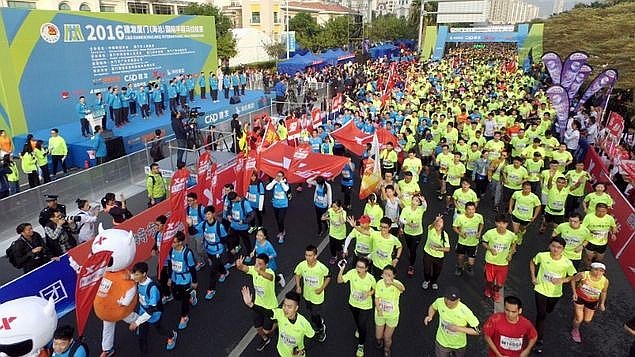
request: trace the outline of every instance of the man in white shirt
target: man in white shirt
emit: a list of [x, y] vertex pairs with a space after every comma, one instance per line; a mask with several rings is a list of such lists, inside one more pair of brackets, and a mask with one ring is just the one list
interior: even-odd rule
[[574, 121], [570, 121], [571, 124], [567, 126], [564, 136], [564, 141], [567, 147], [567, 150], [571, 153], [574, 158], [576, 157], [575, 153], [577, 150], [579, 145], [580, 133], [579, 128], [580, 130], [580, 123], [576, 120], [572, 120]]

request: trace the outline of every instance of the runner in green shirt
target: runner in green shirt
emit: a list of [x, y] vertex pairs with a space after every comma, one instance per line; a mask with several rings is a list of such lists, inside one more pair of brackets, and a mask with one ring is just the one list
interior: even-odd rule
[[381, 280], [378, 281], [375, 288], [375, 326], [376, 347], [379, 351], [383, 348], [384, 352], [384, 356], [391, 356], [392, 336], [398, 324], [400, 311], [399, 310], [399, 301], [401, 294], [405, 291], [405, 287], [400, 281], [396, 280], [397, 270], [393, 266], [389, 265], [384, 268]]
[[497, 302], [500, 298], [499, 291], [505, 284], [508, 272], [508, 265], [516, 251], [516, 244], [517, 236], [512, 232], [507, 229], [508, 223], [508, 216], [504, 214], [498, 214], [495, 218], [496, 227], [487, 231], [482, 238], [482, 246], [486, 249], [485, 260], [485, 276], [486, 280], [485, 293], [485, 297], [491, 297]]
[[582, 257], [582, 252], [590, 237], [590, 231], [585, 227], [581, 226], [582, 219], [580, 214], [578, 212], [574, 212], [569, 215], [568, 222], [560, 223], [553, 232], [553, 237], [560, 236], [565, 240], [566, 244], [563, 255], [570, 259], [577, 268]]
[[253, 323], [258, 335], [261, 339], [256, 349], [260, 353], [271, 341], [270, 336], [273, 326], [273, 320], [267, 315], [266, 311], [277, 308], [278, 304], [275, 289], [275, 272], [266, 266], [270, 258], [265, 254], [257, 254], [254, 266], [248, 266], [243, 264], [245, 257], [241, 257], [236, 260], [236, 268], [241, 271], [252, 276], [255, 295], [255, 305], [253, 308], [254, 314]]
[[466, 172], [465, 165], [461, 161], [461, 154], [457, 152], [454, 152], [454, 157], [453, 161], [449, 164], [446, 181], [447, 185], [446, 190], [447, 193], [446, 198], [446, 210], [449, 210], [453, 195], [456, 190], [460, 188], [461, 179], [465, 176]]
[[617, 227], [614, 217], [608, 215], [608, 208], [606, 204], [602, 203], [597, 203], [594, 214], [587, 214], [584, 218], [582, 225], [589, 229], [591, 235], [588, 240], [588, 243], [585, 247], [585, 265], [589, 268], [591, 261], [602, 261], [607, 247], [609, 237], [614, 242], [617, 238]]
[[[483, 228], [484, 224], [483, 218], [481, 214], [476, 213], [476, 202], [467, 202], [465, 205], [465, 212], [459, 215], [454, 219], [453, 226], [453, 230], [458, 236], [458, 241], [455, 250], [457, 257], [457, 265], [455, 273], [456, 276], [462, 276], [464, 268], [468, 275], [473, 276], [473, 268], [475, 261], [475, 257]], [[465, 255], [468, 257], [467, 264], [465, 262]]]
[[[289, 357], [306, 356], [304, 341], [305, 338], [312, 338], [315, 333], [308, 320], [297, 312], [299, 307], [300, 294], [290, 290], [285, 296], [282, 308], [265, 309], [263, 310], [266, 316], [277, 321], [278, 336], [277, 349], [279, 356], [284, 357]], [[243, 301], [245, 305], [252, 309], [256, 306], [248, 287], [243, 286], [241, 290]]]
[[547, 228], [552, 228], [553, 225], [557, 225], [564, 222], [566, 201], [569, 194], [569, 189], [567, 186], [567, 179], [563, 176], [559, 176], [555, 178], [551, 175], [547, 183], [547, 203], [545, 206], [545, 211], [539, 233], [543, 234]]
[[356, 262], [355, 269], [350, 270], [344, 274], [346, 262], [342, 261], [338, 264], [339, 270], [337, 281], [339, 283], [350, 283], [349, 307], [353, 316], [356, 325], [358, 341], [356, 356], [360, 357], [364, 357], [364, 345], [366, 337], [368, 323], [373, 307], [373, 296], [376, 285], [376, 281], [372, 274], [368, 273], [370, 263], [368, 259], [362, 257]]
[[539, 190], [540, 180], [540, 176], [542, 169], [544, 166], [544, 160], [542, 160], [541, 152], [533, 152], [532, 157], [525, 160], [524, 165], [528, 171], [528, 175], [527, 180], [531, 183], [532, 187], [532, 192], [538, 194]]
[[424, 247], [424, 255], [423, 259], [424, 267], [424, 280], [422, 284], [422, 289], [428, 289], [431, 283], [432, 290], [438, 290], [437, 280], [440, 275], [442, 268], [445, 254], [451, 250], [449, 236], [444, 230], [444, 222], [442, 215], [438, 215], [432, 223], [428, 226], [427, 237]]
[[558, 162], [558, 170], [561, 174], [565, 170], [567, 166], [573, 162], [573, 157], [570, 152], [566, 150], [567, 146], [563, 143], [561, 143], [557, 151], [552, 152], [552, 159]]
[[501, 177], [503, 186], [503, 195], [501, 204], [504, 208], [507, 206], [513, 193], [522, 189], [522, 183], [526, 181], [528, 174], [527, 169], [522, 166], [522, 158], [513, 156], [512, 163], [504, 167], [501, 173]]
[[329, 262], [332, 265], [336, 263], [338, 257], [343, 251], [343, 246], [346, 235], [346, 211], [343, 209], [341, 200], [334, 200], [327, 212], [322, 216], [322, 220], [329, 222], [329, 247], [331, 255]]
[[469, 202], [473, 202], [478, 205], [479, 199], [476, 193], [470, 188], [471, 184], [467, 178], [461, 178], [461, 188], [454, 191], [452, 198], [455, 207], [454, 220], [460, 214], [465, 213], [465, 205]]
[[451, 287], [445, 292], [444, 297], [437, 298], [429, 307], [427, 316], [423, 319], [426, 327], [430, 324], [437, 312], [439, 315], [439, 325], [436, 333], [435, 344], [435, 352], [436, 356], [449, 356], [454, 353], [458, 356], [464, 356], [467, 344], [467, 335], [479, 336], [480, 332], [478, 328], [479, 321], [470, 309], [460, 301], [459, 293], [456, 288]]
[[427, 206], [424, 206], [422, 196], [414, 196], [411, 201], [410, 205], [403, 207], [399, 220], [409, 252], [409, 264], [407, 273], [409, 277], [413, 276], [415, 272], [414, 266], [416, 258], [416, 251], [423, 233], [423, 214], [425, 213]]
[[307, 311], [309, 312], [313, 328], [318, 335], [318, 341], [324, 342], [326, 338], [326, 326], [324, 320], [321, 316], [321, 307], [324, 301], [324, 291], [331, 280], [329, 269], [322, 263], [317, 260], [318, 253], [317, 248], [313, 245], [308, 245], [305, 250], [305, 260], [299, 263], [294, 270], [296, 287], [295, 290], [298, 294], [302, 294], [306, 302]]
[[355, 239], [355, 246], [354, 250], [355, 256], [354, 262], [360, 257], [368, 257], [368, 256], [372, 250], [372, 233], [373, 231], [370, 227], [371, 218], [367, 215], [363, 215], [356, 221], [352, 216], [348, 217], [347, 221], [353, 229], [352, 230], [347, 237], [344, 244], [343, 257], [348, 257], [348, 248], [352, 239]]
[[[372, 272], [376, 279], [381, 276], [383, 269], [386, 265], [391, 265], [396, 266], [402, 254], [402, 245], [398, 238], [390, 233], [390, 229], [392, 222], [390, 218], [384, 217], [380, 220], [380, 232], [372, 232], [372, 250], [370, 256], [373, 265]], [[393, 255], [395, 250], [397, 251], [395, 256], [393, 259]]]
[[512, 228], [517, 237], [517, 245], [521, 245], [528, 225], [535, 221], [540, 213], [541, 209], [541, 203], [539, 198], [531, 190], [531, 183], [527, 181], [522, 184], [522, 190], [514, 192], [509, 203], [509, 212], [512, 217]]
[[595, 208], [598, 203], [605, 203], [610, 210], [613, 206], [614, 202], [611, 196], [605, 192], [606, 188], [606, 184], [599, 182], [594, 184], [594, 191], [586, 195], [583, 201], [583, 208], [586, 214], [592, 214], [595, 212]]
[[584, 197], [586, 184], [589, 179], [590, 181], [590, 176], [588, 172], [584, 170], [584, 162], [578, 162], [575, 166], [575, 170], [568, 171], [565, 175], [569, 184], [569, 195], [566, 202], [565, 209], [567, 213], [573, 212], [579, 208]]
[[[544, 325], [547, 315], [553, 311], [558, 301], [562, 295], [562, 288], [563, 284], [570, 282], [576, 274], [576, 270], [571, 261], [562, 254], [567, 243], [560, 237], [553, 237], [549, 245], [549, 252], [543, 252], [539, 253], [531, 260], [529, 264], [531, 279], [534, 286], [535, 297], [537, 313], [535, 322], [535, 326], [538, 333], [538, 340], [534, 348], [535, 352], [542, 352], [543, 344]], [[539, 266], [537, 273], [536, 266]]]

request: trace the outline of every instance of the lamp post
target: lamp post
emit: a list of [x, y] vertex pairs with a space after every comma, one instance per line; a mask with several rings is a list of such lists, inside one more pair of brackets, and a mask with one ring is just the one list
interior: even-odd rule
[[285, 23], [286, 27], [286, 51], [287, 59], [291, 58], [290, 57], [290, 48], [289, 23], [289, 0], [286, 0], [286, 16], [285, 14], [286, 19]]

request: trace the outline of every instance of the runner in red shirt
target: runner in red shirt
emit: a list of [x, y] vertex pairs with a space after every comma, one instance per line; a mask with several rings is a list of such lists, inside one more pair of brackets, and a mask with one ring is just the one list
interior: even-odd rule
[[507, 296], [504, 300], [504, 312], [495, 313], [488, 319], [483, 328], [484, 338], [488, 345], [490, 357], [524, 357], [529, 356], [532, 348], [537, 340], [537, 331], [529, 320], [522, 316], [522, 303], [520, 299], [514, 296]]

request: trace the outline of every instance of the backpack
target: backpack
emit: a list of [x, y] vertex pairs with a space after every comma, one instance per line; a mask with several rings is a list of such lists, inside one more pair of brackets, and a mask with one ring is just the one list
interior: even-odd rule
[[18, 239], [12, 242], [9, 248], [7, 248], [5, 252], [7, 257], [9, 261], [14, 267], [18, 269], [22, 269], [23, 268], [23, 264], [19, 264], [17, 261], [17, 257], [18, 251], [17, 242], [23, 238], [18, 238]]
[[[248, 214], [246, 212], [245, 207], [245, 203], [246, 201], [243, 197], [240, 202], [242, 212], [246, 215], [245, 216], [244, 223], [251, 224], [251, 223], [255, 217], [255, 210], [251, 209], [253, 210]], [[233, 206], [233, 202], [230, 201], [230, 213]]]

